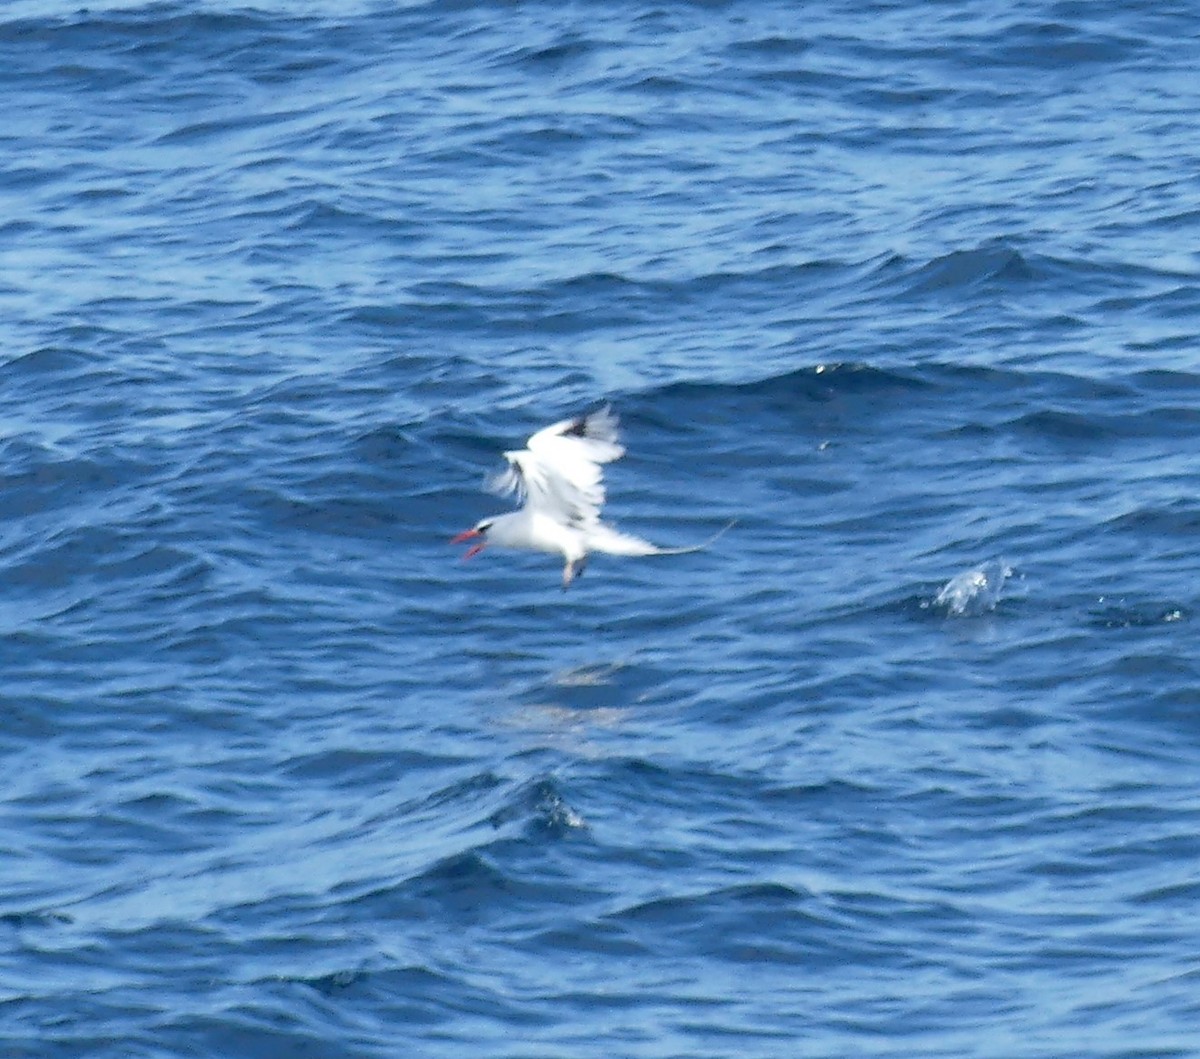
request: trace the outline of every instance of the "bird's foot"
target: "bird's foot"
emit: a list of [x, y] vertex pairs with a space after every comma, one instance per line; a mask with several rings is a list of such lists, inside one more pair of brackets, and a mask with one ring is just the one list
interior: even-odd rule
[[586, 566], [586, 558], [582, 558], [567, 563], [564, 568], [562, 588], [565, 591], [576, 577], [582, 575]]

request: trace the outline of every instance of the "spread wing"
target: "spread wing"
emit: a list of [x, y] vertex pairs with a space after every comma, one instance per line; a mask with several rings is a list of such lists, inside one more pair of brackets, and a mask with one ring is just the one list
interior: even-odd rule
[[489, 483], [489, 488], [500, 494], [513, 493], [531, 510], [545, 514], [561, 523], [578, 526], [596, 522], [605, 499], [602, 465], [620, 458], [625, 451], [617, 439], [618, 419], [609, 406], [588, 415], [555, 423], [529, 437], [526, 449], [503, 453], [510, 466]]

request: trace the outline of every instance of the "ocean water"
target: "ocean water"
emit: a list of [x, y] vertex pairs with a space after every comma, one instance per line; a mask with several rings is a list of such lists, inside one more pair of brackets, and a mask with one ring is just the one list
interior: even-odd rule
[[[0, 676], [0, 1051], [7, 1059], [472, 1056], [542, 1059], [842, 1056], [1177, 1057], [1200, 1055], [1200, 640], [1200, 147], [1200, 8], [1194, 3], [621, 1], [615, 4], [9, 0], [0, 12]], [[610, 401], [629, 453], [610, 469], [608, 513], [623, 529], [678, 546], [739, 522], [706, 553], [595, 562], [567, 593], [551, 557], [490, 551], [466, 564], [449, 537], [505, 505], [479, 484], [533, 429]]]

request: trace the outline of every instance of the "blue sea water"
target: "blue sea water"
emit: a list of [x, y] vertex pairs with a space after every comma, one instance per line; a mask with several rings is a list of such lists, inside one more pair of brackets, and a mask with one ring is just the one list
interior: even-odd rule
[[[0, 1052], [6, 1057], [487, 1057], [576, 1059], [816, 1056], [1177, 1057], [1200, 1055], [1200, 641], [1200, 147], [1200, 8], [1194, 3], [904, 1], [818, 4], [620, 0], [615, 4], [9, 0], [0, 13], [0, 676]], [[623, 529], [678, 546], [739, 521], [709, 552], [654, 560], [597, 559], [566, 594], [550, 557], [491, 551], [465, 564], [447, 538], [505, 505], [478, 485], [532, 430], [609, 400], [621, 416], [628, 457], [611, 467], [609, 513]]]

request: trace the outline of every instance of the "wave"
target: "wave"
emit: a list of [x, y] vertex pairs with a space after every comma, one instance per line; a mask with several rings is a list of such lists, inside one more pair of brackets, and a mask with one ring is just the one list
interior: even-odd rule
[[[1177, 281], [1179, 277], [1170, 272], [1147, 268], [1132, 271], [1128, 264], [1117, 265], [1084, 257], [1070, 258], [1030, 248], [1024, 238], [995, 237], [973, 247], [951, 249], [928, 259], [916, 259], [893, 253], [871, 264], [864, 278], [874, 289], [892, 293], [901, 300], [920, 295], [943, 294], [963, 295], [981, 293], [993, 296], [1008, 292], [1044, 295], [1058, 292], [1076, 299], [1079, 295], [1111, 296], [1117, 282], [1127, 285], [1132, 272], [1143, 282]], [[947, 207], [932, 219], [951, 221], [954, 208]], [[1066, 316], [1064, 322], [1082, 322]]]
[[915, 268], [908, 267], [899, 274], [893, 273], [889, 277], [890, 281], [902, 283], [906, 294], [961, 291], [989, 283], [1004, 287], [1027, 284], [1038, 278], [1037, 271], [1028, 258], [1015, 249], [1001, 244], [968, 250], [952, 251]]
[[987, 51], [987, 65], [999, 68], [1007, 67], [1056, 71], [1068, 66], [1082, 68], [1094, 65], [1110, 68], [1118, 64], [1135, 61], [1146, 52], [1149, 43], [1144, 36], [1112, 30], [1107, 32], [1087, 28], [1073, 21], [1027, 21], [1018, 19], [1004, 26], [1002, 39]]
[[[265, 13], [256, 13], [252, 8], [225, 10], [198, 9], [192, 4], [179, 1], [132, 5], [115, 0], [100, 0], [85, 7], [76, 7], [63, 14], [0, 19], [0, 42], [47, 44], [67, 48], [76, 43], [106, 48], [122, 44], [141, 44], [150, 39], [175, 42], [189, 40], [200, 43], [228, 35], [241, 35], [279, 26], [279, 20]], [[297, 16], [297, 24], [310, 24], [316, 20]]]
[[1200, 507], [1190, 494], [1164, 503], [1153, 505], [1141, 505], [1112, 519], [1105, 523], [1106, 528], [1121, 531], [1130, 531], [1140, 534], [1160, 535], [1169, 538], [1173, 537], [1192, 538], [1200, 529]]
[[[667, 383], [628, 397], [640, 415], [663, 423], [711, 418], [711, 412], [693, 413], [686, 410], [702, 406], [749, 405], [759, 412], [782, 409], [796, 411], [808, 406], [848, 401], [890, 418], [914, 417], [920, 408], [925, 419], [922, 434], [934, 433], [939, 437], [978, 435], [1028, 436], [1089, 445], [1126, 441], [1189, 441], [1200, 433], [1200, 413], [1184, 399], [1200, 394], [1200, 376], [1184, 371], [1139, 371], [1100, 377], [1052, 371], [979, 367], [933, 362], [905, 367], [886, 367], [853, 361], [815, 365], [743, 380], [684, 380]], [[747, 410], [738, 413], [744, 417], [755, 414]]]
[[873, 395], [922, 390], [932, 385], [920, 373], [880, 369], [861, 363], [832, 363], [792, 370], [758, 379], [727, 382], [689, 381], [671, 382], [638, 396], [653, 409], [664, 409], [657, 414], [661, 418], [670, 418], [669, 408], [674, 400], [686, 404], [711, 401], [720, 402], [725, 398], [756, 401], [769, 405], [793, 407], [797, 401], [824, 402], [841, 395]]

